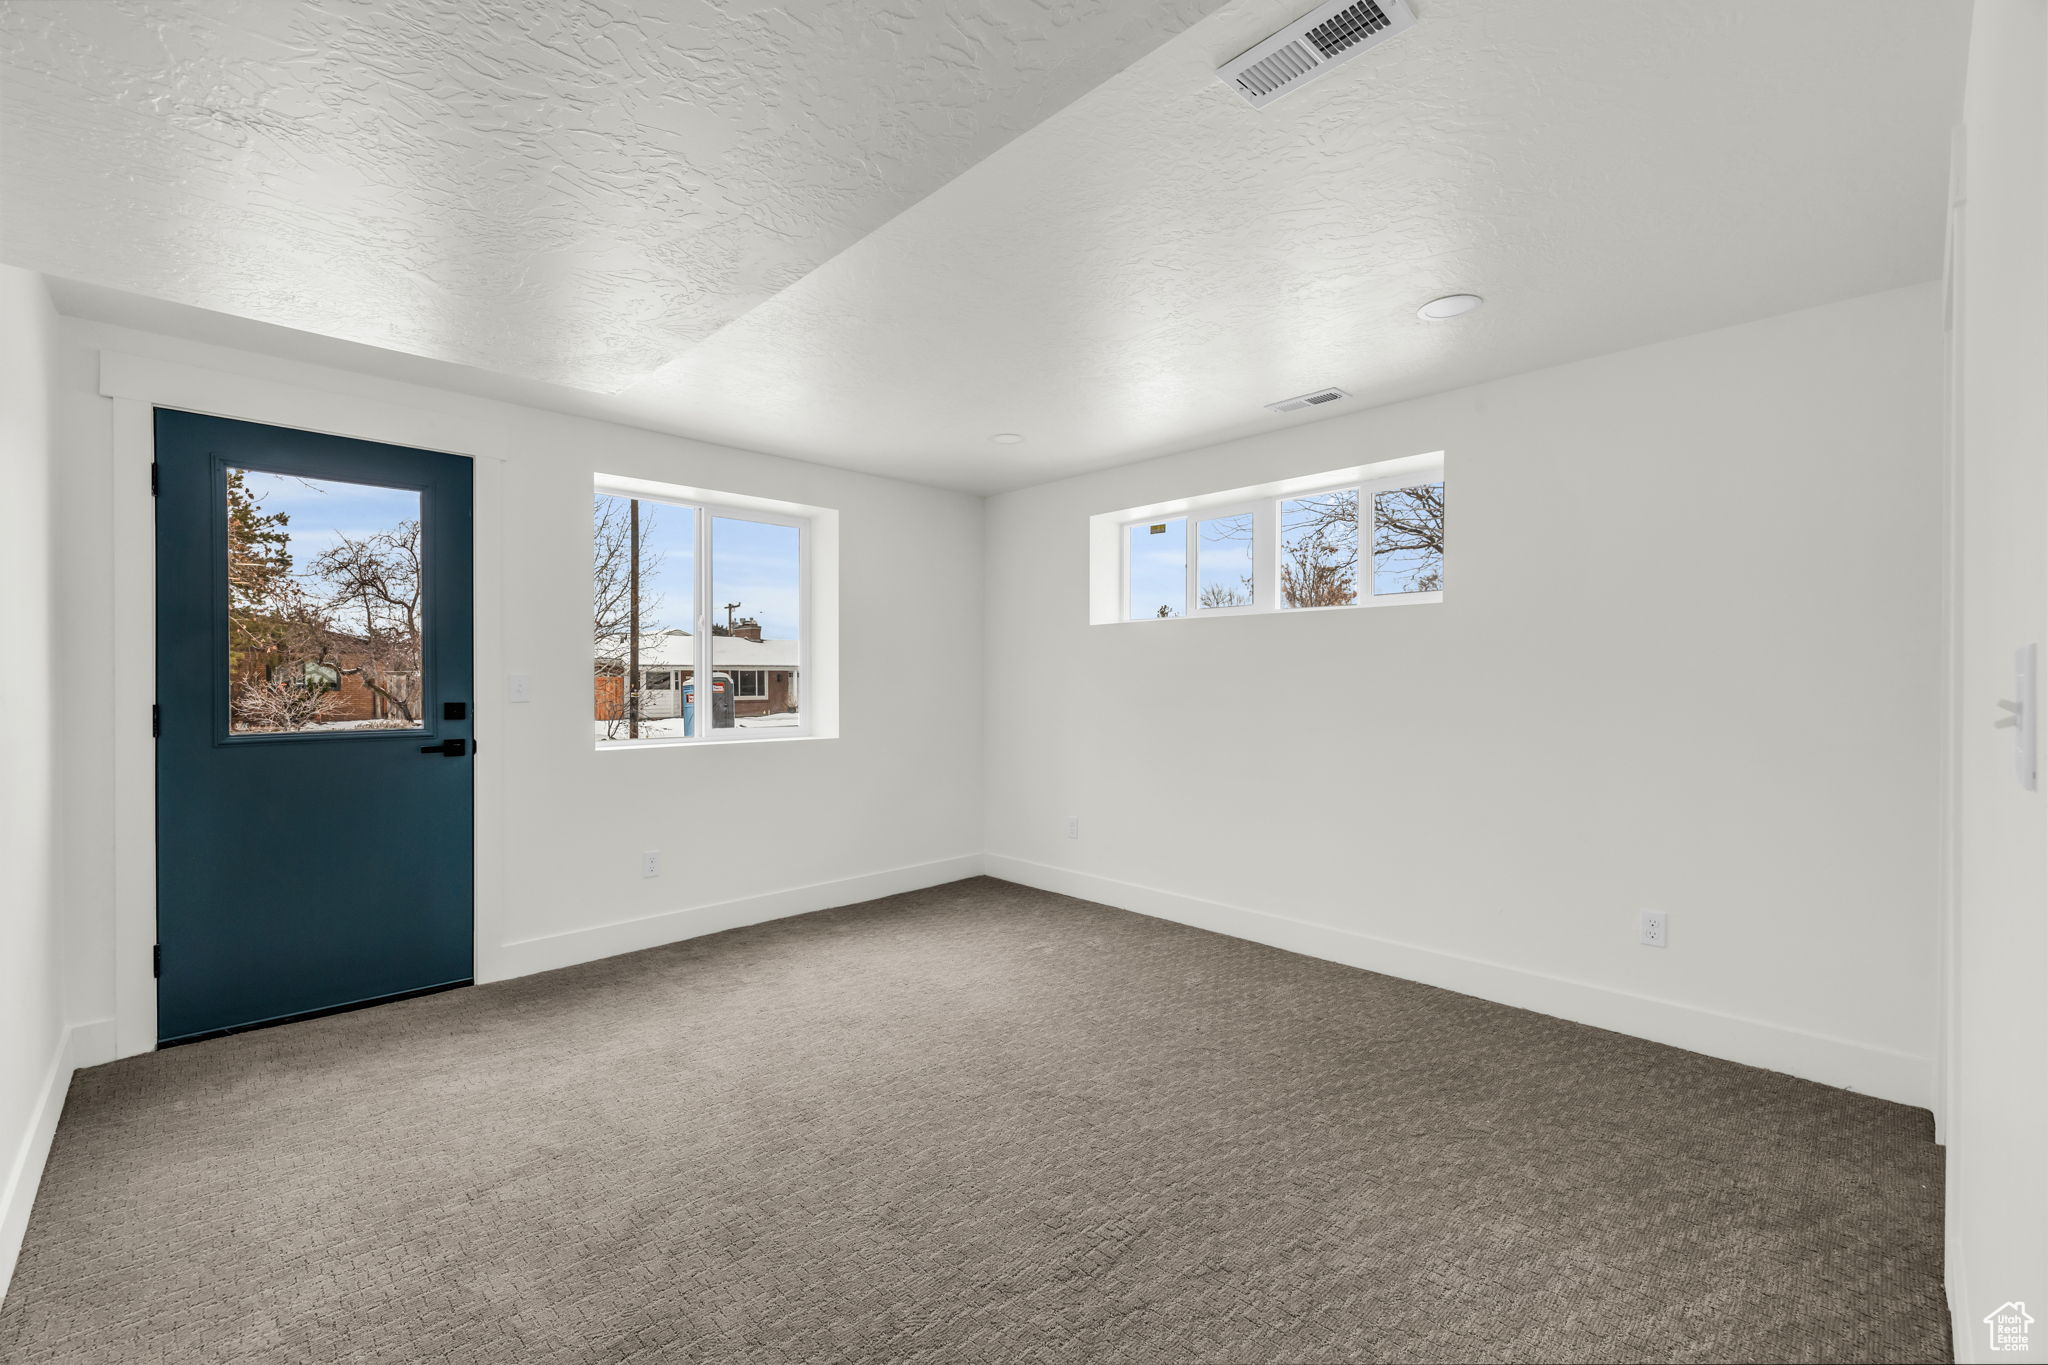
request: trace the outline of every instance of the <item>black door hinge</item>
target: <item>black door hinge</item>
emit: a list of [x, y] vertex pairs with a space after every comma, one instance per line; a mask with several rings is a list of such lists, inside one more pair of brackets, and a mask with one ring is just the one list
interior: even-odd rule
[[161, 707], [157, 704], [152, 704], [151, 712], [152, 738], [161, 738]]
[[160, 494], [159, 466], [156, 462], [152, 462], [150, 475], [151, 479], [151, 491], [153, 497]]
[[160, 978], [162, 965], [162, 950], [160, 945], [153, 945], [153, 977]]

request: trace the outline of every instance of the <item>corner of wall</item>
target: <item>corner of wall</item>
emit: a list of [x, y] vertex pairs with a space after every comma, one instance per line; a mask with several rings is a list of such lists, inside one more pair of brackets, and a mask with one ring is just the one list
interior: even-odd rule
[[4, 1297], [21, 1250], [42, 1176], [73, 1075], [79, 1069], [114, 1059], [114, 1020], [105, 1019], [72, 1025], [64, 1031], [48, 1063], [29, 1114], [29, 1120], [9, 1164], [4, 1186], [0, 1186], [0, 1299]]

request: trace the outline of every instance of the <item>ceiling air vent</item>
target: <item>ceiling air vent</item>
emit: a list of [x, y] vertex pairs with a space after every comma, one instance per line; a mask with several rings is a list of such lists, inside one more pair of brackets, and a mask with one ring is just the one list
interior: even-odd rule
[[1253, 107], [1263, 107], [1411, 26], [1416, 17], [1406, 0], [1333, 0], [1305, 14], [1295, 22], [1217, 70], [1220, 78], [1239, 92]]
[[1350, 396], [1347, 391], [1333, 387], [1316, 391], [1265, 405], [1271, 410], [1280, 413], [1291, 412], [1336, 401]]

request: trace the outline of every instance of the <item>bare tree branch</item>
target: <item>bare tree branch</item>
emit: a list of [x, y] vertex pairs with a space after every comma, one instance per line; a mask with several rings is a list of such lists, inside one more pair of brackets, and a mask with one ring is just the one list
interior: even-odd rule
[[420, 524], [417, 519], [400, 522], [395, 528], [358, 538], [344, 536], [314, 559], [311, 570], [327, 590], [327, 602], [351, 633], [361, 639], [355, 664], [340, 671], [358, 677], [368, 689], [407, 722], [418, 721], [422, 712], [423, 594]]
[[1386, 575], [1396, 584], [1394, 592], [1439, 591], [1443, 580], [1445, 515], [1443, 483], [1432, 483], [1384, 491], [1376, 495], [1374, 543], [1375, 579]]
[[640, 516], [640, 542], [634, 546], [627, 499], [598, 493], [593, 503], [593, 646], [595, 675], [619, 680], [617, 697], [605, 697], [600, 704], [607, 740], [624, 737], [639, 694], [639, 679], [627, 677], [633, 611], [632, 584], [635, 550], [641, 587], [639, 607], [641, 634], [647, 633], [647, 622], [656, 620], [664, 599], [647, 588], [666, 557], [648, 545], [660, 511], [660, 504], [642, 502]]

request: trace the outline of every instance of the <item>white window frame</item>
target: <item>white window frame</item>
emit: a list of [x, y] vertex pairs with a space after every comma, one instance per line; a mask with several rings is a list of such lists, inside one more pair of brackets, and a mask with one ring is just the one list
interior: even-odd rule
[[[1217, 617], [1255, 613], [1261, 609], [1262, 595], [1270, 595], [1275, 590], [1268, 582], [1268, 570], [1262, 548], [1270, 537], [1263, 528], [1262, 517], [1270, 522], [1275, 504], [1248, 502], [1240, 505], [1198, 509], [1187, 512], [1189, 617]], [[1206, 521], [1245, 515], [1252, 517], [1252, 599], [1249, 604], [1232, 607], [1202, 607], [1199, 602], [1201, 579], [1199, 526]]]
[[[1445, 458], [1442, 451], [1261, 485], [1198, 496], [1091, 517], [1091, 623], [1127, 625], [1259, 614], [1300, 615], [1442, 602], [1443, 591], [1379, 594], [1374, 591], [1374, 543], [1377, 531], [1377, 494], [1389, 491], [1445, 481]], [[1280, 508], [1288, 501], [1353, 490], [1359, 494], [1359, 594], [1352, 603], [1315, 607], [1286, 607], [1281, 586]], [[1184, 517], [1187, 555], [1186, 607], [1182, 616], [1130, 616], [1131, 529]], [[1200, 523], [1220, 518], [1247, 514], [1253, 516], [1253, 600], [1248, 606], [1200, 608]], [[1106, 603], [1104, 589], [1114, 584], [1115, 604]]]
[[[1379, 594], [1376, 589], [1376, 562], [1372, 548], [1377, 538], [1377, 495], [1386, 492], [1446, 482], [1440, 466], [1430, 478], [1403, 477], [1370, 481], [1360, 486], [1361, 581], [1365, 586], [1359, 605], [1399, 605], [1403, 603], [1441, 603], [1443, 589], [1419, 592]], [[1442, 559], [1447, 573], [1449, 555], [1447, 543]]]
[[1375, 523], [1364, 512], [1372, 497], [1371, 486], [1362, 483], [1344, 482], [1318, 489], [1295, 491], [1271, 500], [1272, 534], [1260, 557], [1270, 564], [1276, 579], [1273, 610], [1288, 614], [1318, 611], [1341, 610], [1364, 605], [1370, 589], [1359, 592], [1352, 602], [1322, 606], [1298, 607], [1287, 605], [1280, 589], [1280, 573], [1283, 561], [1284, 519], [1282, 509], [1286, 503], [1346, 492], [1357, 494], [1358, 520], [1357, 534], [1359, 562], [1356, 574], [1359, 580], [1369, 584], [1371, 575], [1371, 543], [1374, 537]]
[[[1121, 561], [1121, 586], [1120, 593], [1123, 615], [1126, 620], [1149, 620], [1180, 619], [1172, 617], [1151, 617], [1139, 618], [1130, 616], [1131, 568], [1131, 533], [1135, 528], [1174, 520], [1183, 514], [1163, 517], [1141, 517], [1125, 522], [1120, 529]], [[1184, 565], [1183, 580], [1184, 599], [1191, 589], [1188, 565]], [[1184, 603], [1183, 618], [1192, 611], [1191, 600]], [[1184, 524], [1184, 552], [1188, 547], [1186, 537], [1190, 534]]]
[[[733, 679], [735, 688], [734, 697], [735, 701], [745, 700], [768, 699], [770, 695], [768, 676], [770, 670], [763, 668], [732, 668], [725, 670]], [[760, 690], [755, 693], [748, 693], [740, 690], [740, 676], [743, 674], [757, 675], [760, 680]]]
[[[817, 586], [813, 571], [815, 516], [762, 508], [689, 489], [599, 475], [594, 482], [594, 494], [651, 502], [688, 511], [694, 514], [692, 642], [693, 678], [714, 680], [713, 653], [715, 522], [722, 518], [790, 528], [798, 531], [798, 588], [799, 676], [812, 668], [814, 600]], [[683, 747], [709, 744], [758, 743], [819, 737], [814, 716], [799, 707], [797, 726], [764, 728], [741, 727], [720, 729], [708, 723], [697, 726], [698, 734], [618, 739], [592, 738], [597, 752], [654, 747]], [[715, 718], [715, 693], [713, 702], [703, 709], [707, 718]], [[740, 701], [735, 680], [735, 702]]]

